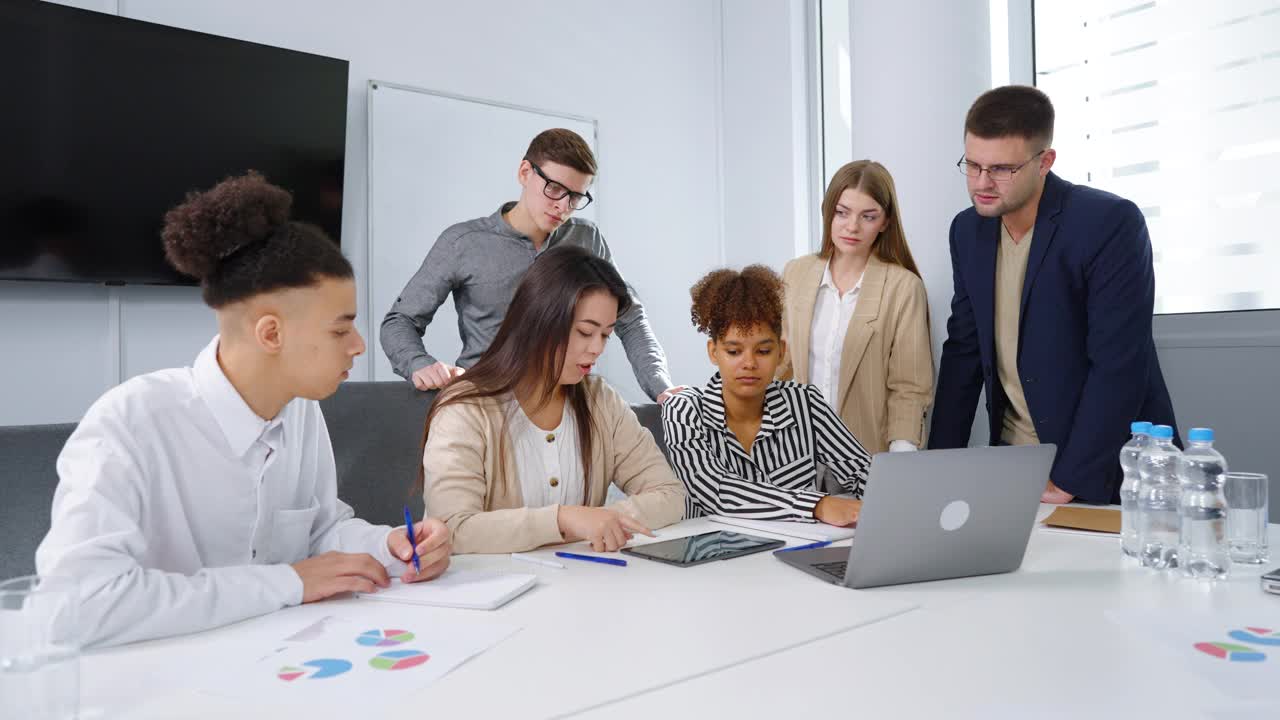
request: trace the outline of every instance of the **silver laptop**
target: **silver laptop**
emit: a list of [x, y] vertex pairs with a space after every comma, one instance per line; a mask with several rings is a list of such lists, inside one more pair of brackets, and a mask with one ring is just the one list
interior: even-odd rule
[[876, 454], [873, 460], [852, 547], [832, 547], [774, 553], [778, 559], [827, 581], [853, 588], [862, 588], [1009, 572], [1020, 567], [1057, 448], [1052, 444]]

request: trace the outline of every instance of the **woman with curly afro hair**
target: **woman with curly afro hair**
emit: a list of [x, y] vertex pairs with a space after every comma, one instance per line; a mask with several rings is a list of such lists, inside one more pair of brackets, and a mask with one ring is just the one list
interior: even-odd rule
[[[703, 277], [691, 288], [693, 326], [708, 336], [707, 355], [717, 371], [706, 386], [682, 390], [662, 407], [664, 434], [674, 468], [689, 492], [687, 515], [727, 515], [760, 520], [818, 521], [841, 527], [855, 523], [871, 458], [813, 386], [773, 379], [786, 347], [781, 335], [783, 301], [782, 280], [766, 266], [752, 265], [740, 271], [716, 270]], [[818, 486], [819, 465], [827, 467], [828, 478], [854, 499], [825, 494]]]
[[161, 240], [172, 266], [200, 281], [205, 302], [215, 311], [218, 333], [188, 368], [162, 370], [134, 378], [107, 392], [91, 407], [60, 453], [51, 528], [35, 554], [38, 573], [78, 579], [84, 644], [103, 646], [199, 631], [350, 591], [372, 592], [389, 585], [392, 573], [406, 582], [435, 578], [449, 566], [450, 533], [438, 519], [414, 525], [420, 571], [405, 564], [413, 555], [405, 529], [375, 526], [354, 518], [352, 509], [337, 498], [336, 469], [330, 439], [317, 400], [334, 393], [365, 345], [355, 328], [356, 294], [352, 268], [335, 243], [316, 227], [290, 220], [291, 194], [252, 172], [193, 195], [167, 214]]

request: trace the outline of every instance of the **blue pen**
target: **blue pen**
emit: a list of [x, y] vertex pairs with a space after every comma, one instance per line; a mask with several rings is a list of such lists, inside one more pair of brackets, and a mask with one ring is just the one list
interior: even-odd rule
[[626, 560], [585, 555], [567, 552], [558, 551], [554, 554], [559, 557], [611, 565], [624, 567], [628, 564]]
[[416, 551], [415, 536], [414, 538], [412, 514], [407, 504], [404, 508], [404, 514], [406, 526], [406, 534], [411, 547], [412, 557], [412, 561], [416, 571], [421, 574], [420, 560]]
[[833, 541], [821, 541], [799, 546], [785, 548], [775, 551], [778, 552], [786, 552], [822, 548], [831, 545]]

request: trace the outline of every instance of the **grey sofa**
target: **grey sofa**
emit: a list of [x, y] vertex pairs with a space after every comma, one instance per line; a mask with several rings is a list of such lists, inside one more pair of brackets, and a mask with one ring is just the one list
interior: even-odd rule
[[25, 426], [0, 426], [0, 510], [0, 579], [34, 573], [34, 552], [49, 528], [51, 503], [57, 482], [56, 459], [67, 439], [75, 428], [75, 423]]
[[[423, 423], [434, 394], [419, 392], [406, 382], [345, 382], [335, 394], [321, 403], [334, 449], [340, 497], [354, 508], [357, 516], [375, 523], [393, 525], [403, 523], [403, 507], [408, 503], [416, 519], [421, 517], [423, 506], [421, 494], [415, 491], [420, 460]], [[56, 459], [75, 424], [0, 427], [0, 571], [0, 579], [34, 572], [34, 552], [49, 527], [51, 499], [57, 482]], [[647, 404], [632, 408], [663, 449], [659, 406]]]

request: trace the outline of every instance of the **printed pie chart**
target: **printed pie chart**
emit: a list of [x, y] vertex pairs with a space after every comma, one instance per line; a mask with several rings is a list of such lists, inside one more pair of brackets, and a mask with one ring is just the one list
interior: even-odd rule
[[326, 679], [341, 675], [352, 669], [352, 665], [349, 661], [338, 659], [318, 659], [305, 662], [298, 666], [286, 666], [279, 669], [276, 674], [281, 681], [291, 682], [301, 679], [308, 679], [315, 680]]
[[1243, 629], [1232, 631], [1228, 634], [1232, 639], [1253, 644], [1272, 646], [1280, 646], [1280, 631], [1275, 631], [1269, 628], [1247, 627]]
[[413, 640], [415, 636], [413, 632], [397, 629], [376, 629], [363, 632], [357, 639], [357, 643], [363, 646], [382, 647], [393, 647]]
[[1246, 646], [1220, 642], [1202, 642], [1194, 645], [1195, 649], [1210, 656], [1232, 662], [1260, 662], [1266, 660], [1266, 654]]
[[403, 670], [415, 667], [426, 663], [430, 656], [425, 653], [417, 650], [396, 650], [379, 654], [369, 661], [369, 665], [375, 669], [384, 670]]

